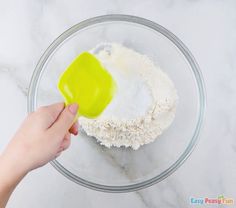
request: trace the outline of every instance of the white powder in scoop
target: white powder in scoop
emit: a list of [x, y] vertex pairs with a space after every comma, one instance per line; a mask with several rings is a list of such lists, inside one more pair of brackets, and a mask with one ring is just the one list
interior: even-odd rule
[[116, 94], [112, 101], [99, 118], [93, 119], [80, 118], [80, 123], [85, 132], [90, 136], [96, 137], [102, 145], [109, 147], [114, 146], [119, 147], [123, 146], [137, 149], [142, 145], [152, 142], [172, 123], [175, 115], [177, 99], [178, 99], [175, 87], [167, 75], [146, 56], [139, 53], [133, 50], [118, 44], [113, 43], [109, 44], [101, 45], [92, 50], [92, 51], [108, 71], [110, 72], [117, 83], [118, 89]]

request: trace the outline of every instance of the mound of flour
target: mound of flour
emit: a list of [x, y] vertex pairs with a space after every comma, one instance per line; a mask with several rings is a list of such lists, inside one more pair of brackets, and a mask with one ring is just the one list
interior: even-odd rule
[[148, 57], [116, 43], [101, 45], [92, 50], [92, 51], [108, 71], [110, 72], [117, 83], [118, 88], [115, 96], [112, 101], [102, 114], [101, 116], [95, 119], [88, 119], [81, 117], [79, 122], [86, 133], [90, 136], [96, 137], [102, 145], [109, 147], [114, 146], [119, 147], [123, 146], [137, 149], [142, 145], [152, 142], [171, 124], [174, 118], [176, 109], [177, 97], [176, 90], [172, 82], [165, 73], [148, 58]]

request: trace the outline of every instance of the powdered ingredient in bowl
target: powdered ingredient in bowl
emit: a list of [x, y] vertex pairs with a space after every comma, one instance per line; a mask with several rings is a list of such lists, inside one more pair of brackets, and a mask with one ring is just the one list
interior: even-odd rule
[[118, 87], [116, 95], [110, 104], [100, 117], [93, 119], [80, 118], [80, 123], [82, 127], [88, 135], [96, 137], [101, 144], [107, 147], [115, 146], [119, 147], [123, 146], [127, 147], [131, 147], [136, 150], [142, 145], [152, 142], [168, 128], [174, 119], [178, 96], [173, 83], [168, 76], [145, 55], [140, 54], [133, 50], [113, 42], [112, 44], [103, 44], [98, 46], [94, 49], [92, 51], [110, 73], [116, 81]]

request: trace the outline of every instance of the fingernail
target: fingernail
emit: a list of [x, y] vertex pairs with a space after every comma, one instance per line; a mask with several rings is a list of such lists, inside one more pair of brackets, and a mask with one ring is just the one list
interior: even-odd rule
[[78, 104], [75, 103], [75, 104], [68, 105], [70, 106], [68, 107], [70, 112], [74, 115], [76, 115], [78, 108]]

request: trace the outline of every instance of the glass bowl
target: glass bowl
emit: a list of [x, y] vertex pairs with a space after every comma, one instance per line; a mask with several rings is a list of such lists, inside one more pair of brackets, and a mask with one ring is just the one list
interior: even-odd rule
[[192, 151], [199, 137], [200, 130], [202, 126], [205, 107], [205, 95], [203, 79], [199, 67], [191, 53], [183, 43], [172, 33], [160, 25], [148, 20], [139, 17], [124, 15], [105, 15], [86, 20], [72, 27], [66, 31], [55, 40], [44, 53], [39, 61], [33, 74], [29, 90], [28, 99], [28, 111], [32, 112], [40, 106], [62, 101], [62, 98], [59, 93], [56, 86], [60, 75], [77, 55], [94, 47], [100, 43], [114, 42], [120, 43], [141, 53], [147, 55], [168, 74], [173, 81], [177, 90], [179, 98], [175, 119], [171, 126], [154, 142], [143, 146], [136, 151], [129, 148], [107, 148], [99, 144], [96, 139], [88, 136], [81, 130], [78, 136], [72, 138], [72, 142], [71, 147], [58, 158], [50, 163], [63, 175], [76, 183], [92, 189], [108, 192], [125, 192], [138, 190], [152, 185], [164, 179], [174, 172], [186, 159]]

